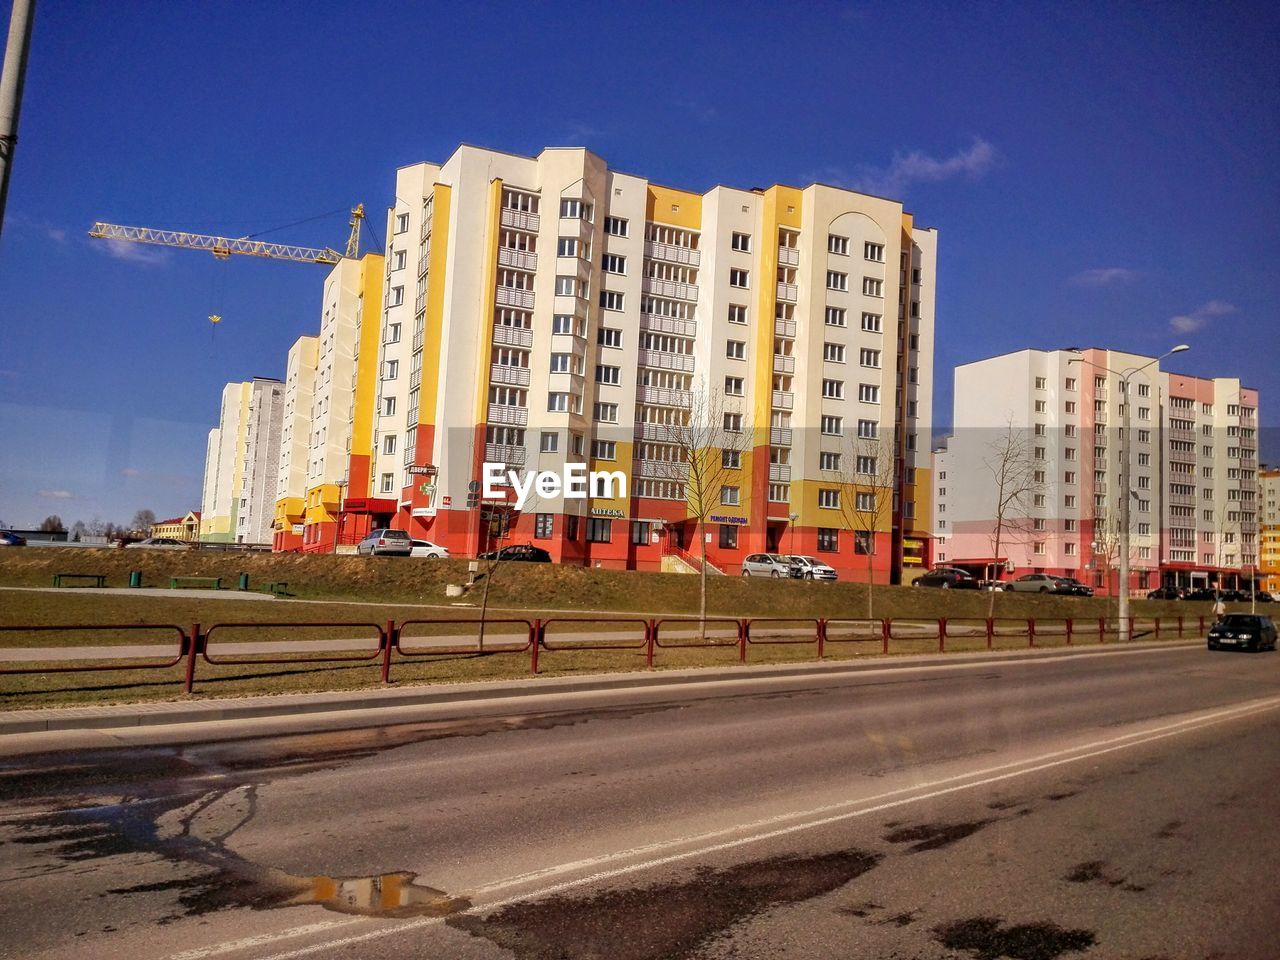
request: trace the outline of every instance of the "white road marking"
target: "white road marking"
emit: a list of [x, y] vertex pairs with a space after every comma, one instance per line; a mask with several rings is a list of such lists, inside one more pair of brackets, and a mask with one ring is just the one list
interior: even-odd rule
[[[872, 814], [919, 801], [981, 787], [1154, 742], [1238, 718], [1280, 707], [1280, 697], [1271, 697], [1145, 730], [1095, 741], [1029, 758], [874, 796], [790, 814], [784, 814], [739, 827], [638, 848], [502, 880], [476, 890], [493, 891], [527, 882], [531, 878], [617, 860], [648, 851], [689, 843], [784, 820], [816, 816], [819, 818], [601, 871], [471, 907], [466, 912], [489, 911], [627, 875]], [[268, 956], [262, 960], [289, 960], [442, 923], [446, 918], [430, 917], [388, 925], [365, 933], [348, 936]], [[827, 811], [870, 802], [854, 810], [822, 816]], [[196, 960], [209, 955], [193, 951], [178, 956], [185, 960]], [[895, 795], [921, 790], [927, 791], [907, 796]], [[975, 776], [981, 779], [957, 783]]]
[[297, 937], [356, 923], [363, 922], [365, 918], [356, 917], [347, 919], [324, 921], [267, 934], [262, 934], [224, 943], [213, 947], [192, 949], [172, 955], [169, 960], [197, 960], [269, 944], [275, 941]]

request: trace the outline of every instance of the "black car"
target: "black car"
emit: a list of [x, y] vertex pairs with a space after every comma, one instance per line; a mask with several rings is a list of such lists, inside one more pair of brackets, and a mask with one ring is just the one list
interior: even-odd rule
[[1213, 589], [1200, 588], [1189, 590], [1183, 598], [1188, 601], [1200, 601], [1215, 602], [1219, 597], [1219, 593]]
[[1267, 591], [1258, 591], [1254, 598], [1258, 602], [1265, 602], [1269, 603], [1275, 601], [1275, 597]]
[[1160, 600], [1181, 600], [1186, 599], [1187, 590], [1184, 588], [1166, 585], [1151, 591], [1147, 594], [1147, 599]]
[[1058, 592], [1066, 595], [1092, 597], [1095, 594], [1093, 588], [1072, 577], [1057, 577], [1060, 588]]
[[527, 544], [517, 544], [504, 547], [499, 550], [481, 554], [479, 559], [505, 561], [515, 561], [549, 563], [552, 558], [547, 550]]
[[1255, 652], [1265, 649], [1276, 650], [1277, 630], [1269, 617], [1253, 614], [1228, 614], [1210, 628], [1207, 639], [1208, 650], [1226, 649], [1244, 649]]
[[944, 589], [959, 589], [980, 590], [980, 581], [963, 570], [947, 567], [938, 567], [928, 572], [914, 581], [914, 586], [921, 587], [932, 587]]

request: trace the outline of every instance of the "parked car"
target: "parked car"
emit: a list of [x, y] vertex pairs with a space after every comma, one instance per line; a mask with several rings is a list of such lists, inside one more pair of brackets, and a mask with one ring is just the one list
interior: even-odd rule
[[1049, 574], [1037, 573], [1024, 575], [1014, 580], [1004, 583], [1003, 590], [1007, 592], [1060, 593], [1066, 593], [1071, 591], [1062, 588], [1058, 578]]
[[1272, 594], [1266, 591], [1258, 591], [1254, 597], [1257, 602], [1274, 602], [1275, 600]]
[[367, 555], [410, 556], [412, 551], [412, 541], [407, 532], [402, 530], [383, 528], [373, 529], [362, 541], [357, 544], [357, 555]]
[[426, 540], [415, 539], [411, 541], [411, 557], [445, 559], [449, 558], [449, 551], [444, 547]]
[[185, 551], [191, 549], [190, 543], [171, 538], [159, 537], [152, 537], [133, 542], [127, 542], [122, 545], [127, 549], [141, 549]]
[[945, 589], [962, 589], [977, 590], [981, 589], [981, 582], [966, 572], [957, 568], [945, 567], [936, 567], [915, 580], [913, 585], [917, 587], [931, 587]]
[[1271, 619], [1265, 616], [1253, 614], [1228, 614], [1210, 628], [1207, 639], [1207, 646], [1210, 651], [1223, 648], [1244, 649], [1254, 652], [1265, 649], [1276, 650], [1277, 642], [1277, 631]]
[[7, 546], [25, 546], [27, 542], [25, 538], [11, 531], [0, 531], [0, 547]]
[[1219, 593], [1213, 589], [1203, 588], [1196, 588], [1188, 591], [1185, 595], [1184, 599], [1188, 601], [1213, 602], [1218, 599]]
[[1147, 593], [1147, 599], [1162, 600], [1182, 600], [1186, 598], [1187, 590], [1183, 588], [1169, 585], [1165, 585]]
[[527, 544], [515, 544], [504, 547], [497, 551], [491, 551], [480, 555], [480, 559], [504, 561], [535, 562], [551, 563], [551, 555], [544, 549]]
[[1091, 597], [1095, 594], [1093, 588], [1072, 577], [1058, 577], [1059, 587], [1059, 592], [1069, 595]]
[[791, 576], [798, 579], [835, 581], [839, 578], [837, 572], [834, 568], [811, 556], [793, 555], [786, 558], [791, 561]]
[[1249, 602], [1250, 596], [1249, 592], [1233, 589], [1231, 590], [1224, 590], [1221, 595], [1224, 602]]
[[744, 561], [742, 567], [742, 577], [769, 577], [777, 579], [791, 578], [793, 566], [792, 558], [783, 555], [766, 553], [749, 555]]

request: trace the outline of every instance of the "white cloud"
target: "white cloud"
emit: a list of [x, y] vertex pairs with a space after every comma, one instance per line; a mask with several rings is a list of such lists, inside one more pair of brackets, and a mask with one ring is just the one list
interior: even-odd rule
[[119, 260], [149, 266], [156, 266], [169, 262], [169, 252], [165, 250], [155, 249], [128, 241], [116, 240], [94, 240], [93, 249]]
[[43, 499], [64, 500], [75, 499], [75, 495], [67, 490], [42, 490], [38, 490], [38, 496]]
[[906, 186], [914, 182], [937, 182], [959, 177], [975, 180], [986, 174], [997, 163], [998, 155], [993, 145], [984, 139], [976, 138], [970, 146], [940, 160], [917, 149], [908, 153], [897, 153], [887, 167], [864, 166], [848, 181], [857, 189], [873, 194], [896, 198], [901, 195]]
[[1136, 279], [1140, 276], [1139, 272], [1128, 268], [1119, 267], [1092, 268], [1081, 272], [1070, 278], [1069, 282], [1075, 285], [1093, 287], [1100, 287], [1129, 282]]
[[1172, 331], [1178, 333], [1191, 333], [1201, 330], [1210, 323], [1213, 319], [1235, 313], [1237, 309], [1234, 305], [1220, 300], [1211, 300], [1195, 310], [1186, 314], [1175, 316], [1169, 319], [1169, 326]]

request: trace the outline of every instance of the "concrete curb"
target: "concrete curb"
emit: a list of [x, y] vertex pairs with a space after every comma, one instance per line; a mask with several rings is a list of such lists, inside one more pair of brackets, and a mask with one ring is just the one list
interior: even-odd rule
[[0, 714], [0, 736], [61, 731], [103, 730], [295, 717], [312, 714], [331, 714], [511, 698], [692, 684], [849, 674], [893, 666], [925, 667], [972, 663], [1003, 663], [1029, 660], [1199, 646], [1204, 642], [1197, 639], [988, 652], [984, 651], [946, 654], [875, 655], [852, 661], [816, 661], [797, 664], [720, 667], [563, 677], [531, 677], [527, 679], [289, 695], [273, 695], [228, 699], [28, 710]]

